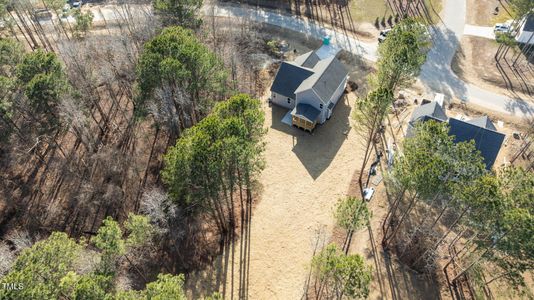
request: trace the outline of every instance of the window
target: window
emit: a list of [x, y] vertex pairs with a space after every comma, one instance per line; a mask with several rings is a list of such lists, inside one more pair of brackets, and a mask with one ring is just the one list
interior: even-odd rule
[[323, 104], [320, 104], [320, 108], [322, 111], [323, 107]]
[[291, 98], [287, 98], [287, 102], [290, 103], [291, 103]]

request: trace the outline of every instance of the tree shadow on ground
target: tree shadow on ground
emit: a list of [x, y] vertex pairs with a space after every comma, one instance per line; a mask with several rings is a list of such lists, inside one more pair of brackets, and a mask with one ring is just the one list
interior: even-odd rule
[[514, 114], [517, 112], [521, 112], [522, 113], [526, 116], [533, 116], [534, 114], [534, 107], [531, 102], [528, 102], [522, 99], [518, 98], [510, 98], [506, 104], [506, 110]]
[[424, 278], [413, 271], [407, 268], [387, 251], [383, 250], [376, 239], [376, 233], [368, 225], [368, 231], [371, 247], [368, 253], [368, 258], [373, 258], [373, 275], [376, 276], [382, 298], [398, 300], [403, 299], [442, 299], [434, 279]]
[[504, 51], [504, 55], [498, 59], [498, 52], [495, 58], [495, 64], [506, 85], [506, 89], [517, 98], [522, 98], [516, 93], [516, 89], [529, 96], [534, 95], [534, 69], [533, 71], [529, 65], [533, 63], [529, 59], [529, 53], [526, 47], [519, 47], [520, 52], [516, 54], [512, 51], [511, 56], [508, 51]]
[[272, 105], [272, 123], [271, 128], [276, 130], [281, 131], [293, 136], [293, 147], [292, 151], [298, 158], [306, 169], [310, 176], [315, 180], [323, 173], [330, 164], [346, 139], [350, 129], [349, 118], [351, 109], [346, 96], [343, 96], [334, 108], [331, 119], [322, 124], [317, 126], [312, 133], [309, 133], [282, 123], [281, 121], [288, 110], [277, 106]]
[[[236, 218], [240, 218], [239, 227], [227, 237], [223, 241], [220, 246], [220, 254], [215, 257], [207, 269], [190, 274], [186, 283], [186, 290], [190, 291], [191, 299], [201, 299], [215, 292], [220, 292], [224, 299], [248, 299], [249, 283], [251, 226], [252, 208], [252, 197], [249, 194], [242, 199], [240, 207], [236, 208]], [[242, 194], [246, 194], [245, 189]], [[239, 235], [235, 234], [239, 231]]]

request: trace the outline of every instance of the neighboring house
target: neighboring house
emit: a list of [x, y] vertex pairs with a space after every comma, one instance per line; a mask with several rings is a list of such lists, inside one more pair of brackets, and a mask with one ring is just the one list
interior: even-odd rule
[[420, 106], [415, 109], [413, 113], [407, 129], [406, 137], [413, 137], [413, 129], [417, 121], [425, 122], [429, 120], [434, 120], [438, 122], [448, 122], [450, 128], [449, 133], [454, 139], [455, 143], [473, 140], [476, 148], [481, 154], [487, 169], [491, 169], [496, 160], [497, 156], [504, 141], [505, 135], [498, 132], [495, 126], [487, 116], [469, 120], [461, 120], [454, 118], [448, 118], [442, 108], [438, 103], [434, 101]]
[[336, 57], [338, 50], [325, 41], [322, 47], [299, 56], [293, 62], [282, 62], [271, 88], [271, 96], [270, 101], [276, 105], [291, 109], [291, 124], [304, 129], [311, 131], [315, 128], [316, 124], [321, 124], [331, 117], [333, 109], [344, 92], [348, 78], [348, 73], [344, 66]]
[[534, 12], [528, 15], [522, 22], [518, 32], [515, 38], [518, 43], [527, 44], [534, 44]]

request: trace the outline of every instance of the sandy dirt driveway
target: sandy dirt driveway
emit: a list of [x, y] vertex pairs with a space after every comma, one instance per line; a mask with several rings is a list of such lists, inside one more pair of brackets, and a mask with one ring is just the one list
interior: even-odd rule
[[[260, 182], [262, 186], [261, 200], [254, 209], [250, 223], [250, 232], [236, 241], [227, 252], [222, 254], [214, 267], [219, 269], [193, 275], [200, 285], [195, 288], [218, 290], [224, 293], [225, 299], [301, 299], [314, 250], [318, 230], [326, 234], [325, 239], [331, 234], [334, 223], [332, 211], [338, 198], [345, 196], [353, 173], [359, 167], [358, 150], [361, 146], [359, 139], [349, 124], [351, 108], [355, 101], [355, 94], [350, 94], [342, 98], [334, 110], [332, 118], [323, 125], [319, 126], [312, 135], [279, 122], [287, 110], [277, 107], [269, 107], [265, 104], [267, 133], [266, 140], [266, 168], [261, 175]], [[200, 294], [193, 293], [193, 297]]]

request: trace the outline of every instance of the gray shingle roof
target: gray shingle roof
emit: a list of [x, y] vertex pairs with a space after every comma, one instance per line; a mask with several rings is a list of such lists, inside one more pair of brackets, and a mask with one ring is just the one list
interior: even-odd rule
[[449, 134], [455, 136], [455, 142], [461, 142], [474, 140], [476, 149], [480, 151], [487, 169], [490, 169], [494, 164], [505, 137], [505, 135], [494, 130], [486, 128], [485, 126], [479, 126], [469, 122], [459, 120], [454, 118], [450, 118], [449, 123], [450, 127]]
[[300, 103], [296, 105], [291, 114], [297, 116], [306, 118], [307, 120], [311, 122], [315, 122], [321, 111], [317, 109], [312, 106], [307, 104]]
[[497, 131], [496, 127], [494, 125], [487, 115], [479, 118], [472, 119], [468, 121], [465, 122], [481, 127], [495, 131]]
[[417, 121], [423, 117], [428, 116], [442, 121], [446, 121], [447, 117], [444, 111], [440, 105], [437, 102], [433, 101], [432, 102], [418, 106], [412, 113], [411, 122]]
[[303, 67], [312, 69], [320, 60], [319, 56], [317, 55], [315, 51], [311, 51], [306, 53], [295, 58], [294, 63], [298, 65]]
[[329, 100], [348, 74], [347, 70], [339, 60], [333, 56], [332, 56], [317, 63], [313, 69], [314, 74], [302, 82], [295, 92], [298, 93], [306, 90], [313, 89], [320, 98], [325, 103]]
[[325, 104], [329, 100], [348, 74], [342, 63], [334, 56], [321, 60], [314, 50], [297, 57], [293, 62], [283, 62], [280, 67], [271, 88], [272, 91], [287, 97], [295, 99], [296, 93], [311, 89], [313, 89]]
[[310, 70], [306, 69], [294, 64], [286, 62], [282, 62], [274, 81], [271, 87], [271, 91], [290, 98], [295, 99], [295, 91], [302, 83], [306, 78], [310, 77], [314, 73]]
[[294, 59], [294, 64], [301, 66], [303, 66], [302, 65], [314, 51], [310, 51], [308, 52], [303, 54], [299, 56]]

